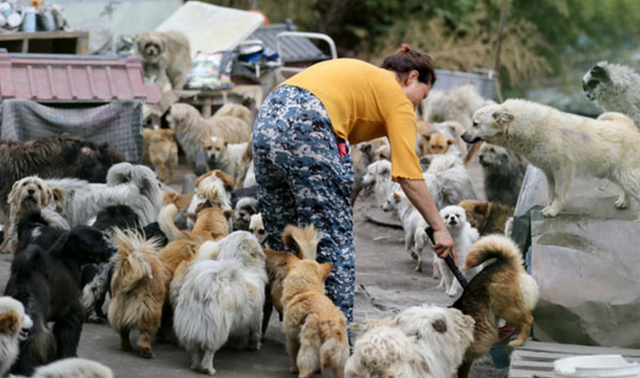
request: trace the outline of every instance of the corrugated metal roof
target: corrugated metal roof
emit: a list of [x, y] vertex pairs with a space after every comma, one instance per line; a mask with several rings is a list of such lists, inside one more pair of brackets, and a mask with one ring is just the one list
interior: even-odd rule
[[139, 99], [151, 103], [158, 103], [161, 98], [161, 93], [157, 86], [144, 83], [141, 60], [136, 56], [119, 57], [115, 56], [65, 55], [57, 54], [10, 54], [0, 49], [0, 100], [15, 98], [29, 99], [40, 102], [89, 102], [102, 103], [120, 99]]
[[[281, 39], [281, 58], [283, 62], [288, 63], [326, 60], [330, 58], [325, 54], [312, 42], [308, 38], [288, 37]], [[283, 23], [281, 24], [266, 25], [258, 28], [248, 39], [257, 39], [262, 40], [266, 47], [276, 50], [277, 45], [276, 40], [279, 33], [286, 31], [296, 31], [296, 27], [291, 23]]]
[[195, 1], [188, 1], [183, 5], [159, 26], [154, 30], [163, 31], [177, 30], [185, 34], [190, 43], [192, 58], [199, 52], [207, 54], [223, 51], [230, 51], [236, 48], [238, 44], [254, 32], [265, 18], [259, 13], [212, 5]]

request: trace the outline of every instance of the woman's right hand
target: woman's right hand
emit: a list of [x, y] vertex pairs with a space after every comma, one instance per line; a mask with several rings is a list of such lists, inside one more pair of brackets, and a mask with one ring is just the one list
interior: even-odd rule
[[437, 256], [442, 259], [446, 258], [449, 254], [453, 259], [455, 265], [458, 266], [457, 256], [455, 248], [455, 243], [453, 239], [446, 228], [443, 228], [438, 230], [434, 230], [434, 234], [435, 244], [433, 248]]

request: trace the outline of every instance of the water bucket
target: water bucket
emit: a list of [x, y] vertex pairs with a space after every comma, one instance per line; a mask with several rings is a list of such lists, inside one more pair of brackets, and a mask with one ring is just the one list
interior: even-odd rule
[[591, 355], [587, 356], [580, 356], [564, 358], [554, 361], [554, 378], [574, 378], [578, 377], [601, 378], [640, 378], [640, 365], [636, 362], [631, 363], [626, 360], [620, 355]]

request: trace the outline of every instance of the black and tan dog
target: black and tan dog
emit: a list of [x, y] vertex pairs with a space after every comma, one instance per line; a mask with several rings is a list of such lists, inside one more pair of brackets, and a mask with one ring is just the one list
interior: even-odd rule
[[522, 254], [516, 245], [509, 238], [498, 235], [491, 235], [481, 239], [475, 243], [467, 255], [465, 263], [468, 269], [475, 267], [491, 259], [496, 259], [493, 263], [487, 266], [469, 282], [462, 295], [452, 306], [475, 319], [474, 340], [466, 351], [463, 362], [458, 371], [458, 378], [466, 378], [475, 359], [489, 352], [494, 343], [498, 340], [498, 329], [495, 323], [496, 318], [504, 319], [507, 324], [518, 327], [520, 332], [515, 340], [511, 341], [510, 345], [515, 346], [523, 345], [526, 341], [530, 332], [533, 321], [532, 312], [536, 305], [539, 297], [539, 288], [537, 283], [525, 270], [523, 266]]

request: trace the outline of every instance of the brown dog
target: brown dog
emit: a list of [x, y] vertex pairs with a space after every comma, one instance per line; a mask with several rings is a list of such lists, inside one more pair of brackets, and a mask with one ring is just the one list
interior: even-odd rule
[[489, 235], [476, 242], [468, 253], [465, 262], [467, 269], [475, 267], [490, 259], [495, 259], [495, 262], [486, 267], [470, 281], [463, 294], [452, 306], [475, 319], [474, 340], [466, 352], [463, 362], [458, 371], [458, 377], [467, 378], [472, 364], [475, 359], [489, 352], [492, 346], [498, 339], [498, 330], [494, 324], [494, 317], [504, 319], [508, 325], [517, 326], [520, 330], [518, 337], [509, 344], [513, 346], [523, 345], [527, 340], [533, 321], [532, 312], [536, 305], [539, 297], [539, 287], [535, 280], [524, 270], [522, 254], [516, 245], [509, 238], [499, 235]]
[[123, 232], [116, 229], [115, 236], [118, 246], [119, 259], [115, 269], [111, 284], [113, 298], [109, 306], [108, 318], [110, 323], [119, 334], [121, 339], [121, 347], [124, 351], [132, 349], [129, 339], [129, 333], [132, 327], [137, 326], [141, 332], [137, 342], [138, 352], [143, 358], [152, 358], [151, 338], [160, 328], [164, 305], [168, 297], [169, 284], [178, 265], [183, 261], [188, 259], [197, 252], [198, 244], [188, 240], [174, 241], [157, 253], [158, 245], [153, 241], [147, 241], [138, 234], [133, 232]]
[[159, 181], [168, 184], [172, 182], [174, 171], [178, 163], [178, 148], [173, 133], [164, 133], [167, 135], [163, 135], [159, 133], [153, 133], [150, 137], [149, 154], [149, 158], [157, 174]]
[[331, 263], [320, 264], [312, 260], [300, 260], [294, 264], [285, 278], [282, 299], [284, 306], [284, 324], [287, 351], [293, 362], [292, 372], [299, 372], [299, 378], [308, 378], [321, 368], [331, 369], [335, 377], [342, 378], [347, 360], [349, 356], [349, 348], [346, 325], [346, 318], [325, 294], [324, 289], [324, 282], [331, 271], [332, 267]]
[[[175, 226], [174, 219], [178, 212], [178, 208], [173, 204], [169, 204], [162, 209], [158, 217], [159, 226], [162, 231], [170, 241], [174, 241], [183, 239], [195, 241], [199, 243], [209, 240], [215, 240], [227, 235], [229, 229], [228, 220], [232, 212], [228, 211], [224, 211], [216, 207], [211, 207], [210, 202], [204, 202], [196, 211], [196, 219], [194, 227], [191, 231], [181, 231]], [[192, 216], [190, 213], [186, 216]]]
[[465, 200], [460, 202], [459, 206], [465, 209], [468, 222], [479, 231], [480, 236], [484, 236], [492, 234], [505, 234], [505, 227], [509, 218], [513, 217], [514, 213], [514, 208], [500, 204], [491, 202], [476, 200]]
[[319, 239], [318, 233], [313, 225], [308, 225], [304, 229], [296, 227], [292, 225], [288, 225], [283, 232], [283, 240], [286, 247], [292, 251], [296, 245], [299, 252], [281, 252], [266, 248], [264, 249], [266, 256], [266, 266], [268, 275], [267, 294], [264, 310], [263, 325], [263, 334], [265, 334], [272, 311], [275, 306], [281, 321], [283, 318], [283, 309], [282, 296], [284, 280], [294, 264], [303, 259], [310, 260], [316, 260], [317, 246]]

